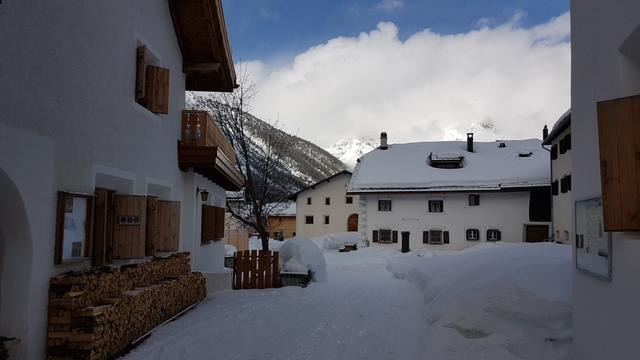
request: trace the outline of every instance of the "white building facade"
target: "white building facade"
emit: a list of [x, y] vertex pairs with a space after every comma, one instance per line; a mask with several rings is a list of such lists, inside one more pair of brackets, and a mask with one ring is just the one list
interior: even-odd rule
[[573, 224], [573, 202], [571, 194], [571, 183], [572, 179], [571, 164], [571, 112], [567, 111], [554, 125], [550, 133], [543, 139], [543, 144], [550, 148], [551, 168], [552, 210], [553, 235], [554, 241], [566, 244], [572, 244], [571, 231]]
[[[473, 144], [472, 137], [469, 143], [459, 142], [438, 142], [389, 145], [385, 148], [379, 148], [363, 156], [356, 167], [347, 194], [360, 195], [360, 239], [364, 242], [400, 247], [404, 236], [409, 236], [409, 246], [413, 249], [436, 245], [451, 249], [460, 249], [485, 241], [533, 242], [546, 241], [550, 235], [550, 198], [548, 176], [548, 155], [538, 140], [506, 141]], [[510, 178], [508, 172], [518, 168], [518, 178]]]
[[[630, 144], [630, 139], [639, 137], [637, 130], [626, 126], [640, 123], [640, 115], [637, 110], [621, 112], [611, 119], [606, 112], [598, 113], [602, 101], [638, 103], [637, 98], [627, 98], [640, 95], [640, 2], [633, 0], [606, 2], [595, 0], [571, 0], [572, 82], [571, 96], [573, 153], [572, 158], [573, 185], [571, 194], [575, 204], [586, 199], [602, 197], [604, 219], [617, 211], [634, 208], [638, 203], [636, 192], [632, 188], [618, 193], [617, 206], [607, 207], [610, 198], [617, 198], [603, 190], [624, 180], [638, 185], [640, 169], [637, 162], [637, 148]], [[575, 358], [584, 360], [597, 359], [636, 359], [640, 350], [638, 343], [632, 334], [640, 325], [638, 306], [640, 302], [640, 285], [637, 275], [640, 271], [640, 236], [635, 226], [622, 225], [611, 228], [610, 277], [594, 276], [582, 270], [574, 270], [574, 342], [576, 349]], [[624, 161], [618, 164], [608, 161], [609, 148], [612, 144], [622, 147], [618, 153]], [[620, 131], [614, 142], [601, 137], [611, 129]], [[621, 171], [632, 171], [616, 178], [609, 178]], [[633, 214], [623, 214], [620, 219], [633, 219]], [[609, 228], [605, 219], [604, 232]], [[577, 232], [572, 230], [572, 239]]]
[[313, 237], [328, 234], [352, 231], [357, 231], [358, 227], [359, 197], [346, 194], [347, 187], [351, 179], [352, 173], [345, 170], [308, 187], [291, 196], [296, 202], [296, 235], [303, 237]]
[[[178, 9], [173, 1], [46, 2], [26, 0], [0, 3], [0, 110], [0, 315], [0, 335], [20, 340], [15, 355], [18, 359], [45, 359], [48, 279], [70, 270], [84, 270], [92, 267], [92, 254], [83, 250], [93, 248], [90, 222], [97, 222], [89, 215], [85, 220], [88, 237], [69, 254], [57, 254], [56, 241], [58, 191], [95, 200], [96, 188], [108, 189], [118, 195], [145, 199], [149, 196], [155, 199], [179, 204], [176, 250], [191, 252], [192, 269], [212, 273], [223, 270], [224, 241], [201, 241], [201, 210], [203, 205], [225, 207], [225, 187], [234, 190], [241, 185], [209, 180], [210, 176], [193, 171], [194, 166], [179, 170], [179, 156], [176, 145], [182, 134], [181, 119], [185, 104], [185, 90], [231, 91], [236, 82], [220, 2], [208, 2], [214, 11], [209, 14], [221, 24], [216, 33], [203, 37], [218, 54], [217, 73], [190, 71], [189, 61], [195, 56], [180, 23], [186, 10], [199, 5], [185, 0]], [[155, 104], [150, 92], [140, 98], [137, 93], [138, 80], [154, 68], [167, 76], [161, 86], [163, 103]], [[107, 261], [112, 264], [144, 261], [144, 257]], [[202, 192], [210, 195], [202, 202]]]

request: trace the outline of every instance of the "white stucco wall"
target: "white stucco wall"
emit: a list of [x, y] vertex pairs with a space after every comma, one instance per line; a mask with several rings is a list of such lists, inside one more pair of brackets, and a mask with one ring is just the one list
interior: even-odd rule
[[[558, 195], [552, 197], [553, 202], [552, 204], [553, 208], [552, 213], [553, 218], [554, 236], [555, 240], [568, 244], [573, 244], [571, 234], [573, 219], [573, 204], [571, 191], [562, 194], [560, 184], [562, 178], [566, 175], [571, 175], [571, 162], [572, 148], [562, 155], [558, 150], [558, 158], [551, 161], [551, 170], [552, 182], [558, 180]], [[556, 139], [551, 143], [557, 145], [559, 150], [559, 142], [568, 134], [570, 134], [570, 127], [559, 134]]]
[[[468, 193], [412, 194], [372, 195], [360, 195], [363, 201], [366, 220], [362, 229], [361, 237], [372, 243], [372, 231], [383, 228], [387, 228], [398, 231], [399, 242], [395, 244], [380, 244], [380, 246], [392, 246], [400, 248], [400, 231], [410, 231], [410, 247], [416, 249], [430, 246], [422, 243], [422, 232], [429, 229], [449, 230], [450, 234], [450, 245], [431, 245], [440, 248], [459, 249], [474, 245], [479, 242], [466, 240], [466, 230], [471, 228], [480, 230], [480, 242], [486, 242], [486, 233], [488, 229], [498, 229], [502, 231], [502, 241], [509, 242], [524, 242], [525, 224], [538, 225], [550, 225], [546, 222], [542, 223], [529, 221], [529, 192], [512, 192], [492, 193], [480, 193], [480, 206], [468, 206]], [[444, 200], [444, 213], [428, 213], [428, 200]], [[392, 211], [378, 211], [378, 199], [392, 199]]]
[[[359, 197], [354, 195], [352, 204], [346, 204], [346, 190], [351, 178], [350, 174], [345, 173], [322, 183], [299, 194], [296, 201], [296, 232], [297, 236], [313, 237], [327, 234], [343, 232], [347, 232], [347, 223], [348, 217], [352, 214], [358, 214], [358, 207]], [[305, 224], [305, 216], [309, 215], [314, 216], [314, 224]], [[324, 215], [330, 215], [330, 224], [324, 224]], [[332, 200], [330, 205], [325, 205], [325, 198], [329, 197]], [[312, 197], [312, 204], [307, 206], [307, 198]]]
[[[209, 189], [211, 203], [221, 207], [224, 202], [224, 190], [192, 173], [185, 173], [178, 170], [176, 141], [180, 136], [180, 114], [184, 106], [184, 75], [181, 70], [182, 60], [166, 0], [155, 0], [94, 2], [21, 0], [3, 2], [0, 7], [0, 172], [1, 181], [7, 194], [19, 194], [12, 203], [23, 203], [26, 219], [14, 219], [10, 216], [0, 216], [0, 335], [20, 337], [17, 359], [40, 359], [45, 358], [48, 278], [68, 270], [88, 268], [89, 262], [53, 266], [56, 192], [60, 190], [93, 193], [95, 186], [109, 187], [123, 194], [143, 195], [152, 194], [164, 199], [181, 201], [180, 248], [192, 252], [192, 266], [197, 270], [216, 271], [223, 263], [223, 241], [200, 246], [200, 200], [195, 190], [196, 186]], [[156, 58], [156, 64], [170, 69], [169, 115], [153, 115], [134, 101], [136, 47], [145, 44]], [[0, 203], [0, 214], [18, 216], [6, 202]], [[21, 221], [29, 224], [26, 232], [11, 224]], [[20, 304], [16, 303], [7, 286], [20, 294]]]
[[[640, 24], [640, 3], [636, 0], [621, 0], [613, 2], [596, 0], [571, 0], [572, 64], [572, 133], [573, 201], [599, 196], [601, 192], [598, 145], [596, 102], [603, 100], [640, 94], [640, 54], [631, 57], [620, 52], [619, 48], [625, 40]], [[637, 310], [640, 302], [640, 283], [637, 278], [640, 271], [640, 237], [639, 233], [614, 233], [613, 238], [612, 255], [613, 265], [612, 281], [601, 280], [574, 270], [574, 341], [576, 348], [575, 359], [637, 359], [640, 348], [633, 333], [640, 325], [640, 314]]]

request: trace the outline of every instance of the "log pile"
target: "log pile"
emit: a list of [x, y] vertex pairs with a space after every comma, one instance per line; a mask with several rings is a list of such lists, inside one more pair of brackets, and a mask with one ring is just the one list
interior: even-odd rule
[[118, 269], [103, 268], [81, 273], [68, 273], [50, 279], [48, 333], [48, 359], [107, 359], [112, 357], [133, 341], [189, 306], [203, 299], [206, 295], [205, 279], [202, 274], [190, 272], [189, 253], [182, 253], [141, 264], [124, 266]]

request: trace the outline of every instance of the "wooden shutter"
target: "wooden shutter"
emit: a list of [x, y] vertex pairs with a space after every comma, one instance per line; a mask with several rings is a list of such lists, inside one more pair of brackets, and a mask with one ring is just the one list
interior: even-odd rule
[[640, 156], [640, 137], [640, 96], [623, 98], [597, 103], [599, 147], [601, 175], [602, 200], [604, 231], [640, 231]]
[[443, 234], [443, 243], [445, 244], [449, 244], [449, 231], [444, 231]]
[[551, 185], [552, 190], [552, 194], [553, 196], [557, 196], [559, 193], [559, 191], [558, 180], [554, 180]]
[[114, 198], [114, 211], [113, 252], [113, 259], [120, 259], [143, 258], [145, 254], [146, 214], [146, 196], [116, 195]]
[[146, 75], [146, 46], [141, 46], [137, 48], [136, 55], [136, 79], [135, 96], [135, 100], [145, 106], [145, 95], [146, 87], [145, 83]]
[[100, 266], [111, 262], [111, 254], [113, 227], [113, 201], [114, 191], [106, 189], [97, 188], [95, 192], [94, 230], [93, 236], [92, 255], [92, 265], [96, 266]]
[[501, 231], [499, 230], [497, 230], [497, 240], [500, 241], [501, 239]]
[[225, 229], [225, 209], [220, 207], [216, 207], [214, 208], [215, 216], [215, 235], [216, 239], [220, 239], [224, 238], [225, 234], [224, 235]]
[[179, 249], [180, 217], [180, 202], [174, 201], [167, 201], [161, 200], [157, 202], [158, 222], [158, 233], [155, 248], [156, 252], [172, 252], [180, 250]]
[[423, 231], [423, 244], [428, 244], [429, 242], [429, 231]]
[[392, 232], [392, 243], [398, 243], [398, 231], [394, 230]]
[[148, 65], [146, 67], [145, 92], [146, 108], [155, 113], [168, 114], [169, 90], [169, 69], [162, 68], [154, 66]]
[[156, 245], [159, 241], [158, 202], [157, 197], [151, 196], [147, 196], [147, 221], [146, 225], [145, 248], [145, 256], [154, 256], [155, 254]]
[[559, 145], [556, 144], [552, 145], [550, 155], [551, 153], [551, 158], [552, 160], [556, 160], [558, 157], [558, 146]]
[[202, 207], [201, 242], [205, 242], [217, 239], [216, 228], [216, 208], [212, 206], [204, 205]]
[[373, 230], [372, 237], [372, 242], [376, 243], [379, 242], [379, 237], [378, 230]]

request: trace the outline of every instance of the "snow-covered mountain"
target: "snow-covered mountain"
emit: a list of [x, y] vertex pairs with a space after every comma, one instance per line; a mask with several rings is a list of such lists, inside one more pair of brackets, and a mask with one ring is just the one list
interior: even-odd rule
[[355, 167], [356, 161], [360, 157], [378, 146], [378, 141], [372, 138], [359, 138], [353, 139], [343, 140], [326, 149], [331, 154], [337, 158], [345, 164], [347, 168], [351, 170]]
[[[291, 139], [291, 145], [288, 150], [288, 154], [283, 160], [284, 166], [276, 170], [277, 182], [285, 195], [292, 194], [308, 186], [345, 169], [345, 165], [341, 161], [325, 150], [309, 141], [293, 135], [288, 134], [264, 121], [252, 115], [247, 113], [246, 117], [247, 121], [246, 126], [251, 138], [251, 156], [259, 159], [265, 155], [264, 146], [273, 132], [283, 133]], [[211, 111], [213, 98], [205, 93], [187, 93], [187, 108]], [[273, 197], [278, 199], [281, 193], [274, 193]], [[253, 163], [259, 163], [259, 160], [254, 160]]]

